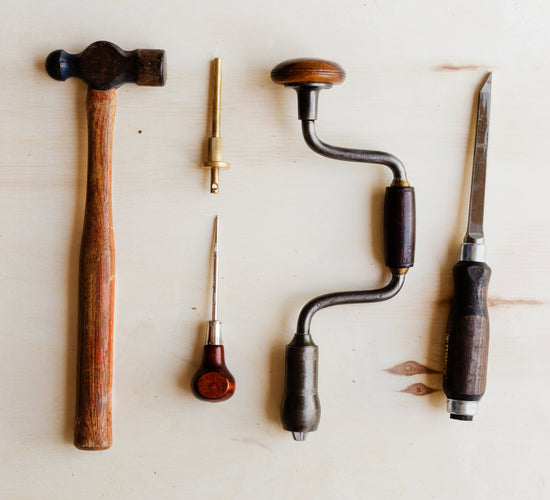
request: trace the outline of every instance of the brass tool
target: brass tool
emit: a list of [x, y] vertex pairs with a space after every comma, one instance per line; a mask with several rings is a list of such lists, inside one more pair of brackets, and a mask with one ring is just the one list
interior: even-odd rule
[[221, 123], [221, 86], [222, 64], [222, 59], [217, 58], [212, 61], [211, 83], [212, 91], [212, 117], [211, 136], [208, 141], [208, 160], [203, 163], [202, 167], [211, 169], [210, 192], [213, 194], [219, 194], [219, 168], [230, 169], [230, 163], [226, 162], [222, 160], [223, 140], [220, 135]]
[[221, 323], [218, 319], [218, 283], [219, 279], [218, 260], [218, 217], [216, 216], [214, 223], [214, 240], [212, 256], [213, 266], [212, 293], [212, 320], [208, 322], [207, 338], [205, 343], [202, 363], [192, 379], [191, 386], [193, 394], [199, 399], [210, 402], [225, 401], [233, 395], [235, 390], [235, 379], [226, 366], [221, 331]]

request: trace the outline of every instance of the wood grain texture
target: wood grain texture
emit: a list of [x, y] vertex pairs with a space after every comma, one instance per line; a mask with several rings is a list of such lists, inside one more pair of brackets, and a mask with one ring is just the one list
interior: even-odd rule
[[430, 368], [415, 361], [410, 360], [403, 363], [398, 364], [390, 368], [386, 369], [386, 371], [393, 374], [398, 375], [410, 376], [420, 374], [436, 374], [441, 372]]
[[478, 400], [484, 395], [486, 385], [489, 338], [489, 321], [487, 303], [487, 293], [491, 270], [486, 263], [460, 261], [453, 267], [454, 283], [454, 294], [448, 321], [445, 352], [443, 387], [448, 398], [463, 400]]
[[205, 345], [204, 347], [202, 363], [191, 382], [192, 393], [200, 400], [212, 402], [219, 402], [227, 400], [234, 394], [236, 385], [234, 377], [229, 371], [225, 364], [224, 345]]
[[413, 187], [390, 186], [386, 188], [384, 211], [384, 244], [385, 262], [387, 266], [393, 269], [402, 269], [414, 266], [416, 224], [415, 215], [415, 193]]
[[297, 58], [285, 61], [277, 65], [271, 72], [271, 78], [274, 83], [288, 85], [292, 85], [306, 83], [323, 83], [331, 85], [336, 85], [342, 83], [345, 79], [346, 73], [339, 64], [331, 61], [320, 59]]
[[440, 390], [441, 389], [435, 389], [428, 386], [423, 383], [414, 383], [399, 392], [408, 393], [417, 396], [424, 396]]
[[89, 89], [86, 102], [88, 119], [88, 174], [86, 204], [80, 256], [78, 333], [79, 339], [76, 418], [74, 446], [87, 450], [99, 450], [109, 448], [112, 443], [112, 381], [113, 359], [113, 330], [115, 262], [111, 199], [111, 173], [113, 130], [116, 107], [116, 89], [103, 91]]

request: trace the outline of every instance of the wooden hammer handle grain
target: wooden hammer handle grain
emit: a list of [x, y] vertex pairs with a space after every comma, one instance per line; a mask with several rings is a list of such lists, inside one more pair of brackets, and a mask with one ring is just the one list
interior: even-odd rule
[[113, 331], [115, 260], [111, 200], [111, 173], [113, 130], [116, 107], [116, 89], [98, 90], [89, 89], [86, 102], [88, 121], [88, 172], [86, 204], [80, 256], [78, 333], [79, 337], [76, 420], [75, 425], [75, 447], [86, 450], [99, 450], [109, 448], [112, 443], [112, 397]]

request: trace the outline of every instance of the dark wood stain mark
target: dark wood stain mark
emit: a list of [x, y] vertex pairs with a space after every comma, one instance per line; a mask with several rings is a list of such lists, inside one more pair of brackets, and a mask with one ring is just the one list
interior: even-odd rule
[[[536, 299], [508, 299], [500, 297], [489, 297], [487, 300], [488, 307], [513, 306], [520, 306], [524, 305], [533, 306], [544, 305], [548, 302]], [[437, 301], [437, 305], [450, 305], [452, 299], [450, 297], [444, 298]]]
[[436, 66], [435, 69], [439, 71], [461, 71], [465, 70], [469, 71], [479, 69], [480, 67], [481, 66], [473, 65], [439, 65], [441, 66]]
[[429, 387], [422, 383], [415, 383], [400, 391], [400, 392], [412, 394], [416, 396], [424, 396], [440, 390], [441, 389], [434, 389]]
[[546, 302], [536, 299], [507, 299], [499, 297], [489, 297], [488, 300], [488, 307], [495, 307], [511, 305], [534, 305], [532, 306], [540, 305], [544, 305]]
[[409, 376], [426, 373], [427, 374], [436, 374], [442, 372], [434, 370], [415, 361], [408, 361], [396, 365], [391, 368], [386, 369], [387, 372], [397, 375], [402, 375]]

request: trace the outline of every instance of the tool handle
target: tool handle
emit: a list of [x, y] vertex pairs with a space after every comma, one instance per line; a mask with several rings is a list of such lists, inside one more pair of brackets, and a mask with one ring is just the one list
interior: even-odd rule
[[385, 261], [386, 265], [392, 269], [405, 271], [414, 265], [416, 220], [415, 222], [415, 195], [414, 188], [409, 186], [390, 186], [386, 188], [384, 211], [384, 241]]
[[204, 347], [202, 363], [198, 370], [193, 377], [191, 383], [191, 388], [194, 395], [201, 400], [211, 402], [219, 402], [227, 400], [234, 394], [236, 385], [234, 377], [229, 371], [225, 364], [224, 345], [205, 345]]
[[111, 200], [111, 172], [113, 129], [116, 106], [116, 89], [104, 90], [89, 89], [86, 102], [88, 122], [88, 173], [86, 203], [80, 257], [78, 334], [79, 338], [76, 418], [75, 427], [75, 447], [86, 450], [99, 450], [109, 448], [112, 443], [112, 376], [113, 354], [113, 326], [115, 262]]
[[443, 385], [446, 396], [451, 399], [467, 401], [479, 401], [485, 392], [486, 383], [489, 336], [489, 322], [487, 302], [487, 293], [491, 270], [485, 262], [461, 261], [453, 267], [454, 283], [454, 294], [448, 321], [445, 352], [445, 363]]
[[346, 73], [339, 64], [331, 61], [320, 59], [311, 59], [299, 58], [285, 61], [277, 65], [271, 72], [271, 78], [274, 83], [293, 86], [306, 84], [313, 84], [336, 85], [342, 83], [345, 79]]
[[286, 346], [285, 367], [285, 380], [284, 393], [281, 408], [281, 418], [284, 429], [293, 432], [295, 437], [300, 436], [299, 440], [304, 440], [309, 431], [315, 431], [318, 427], [321, 413], [320, 402], [318, 394], [318, 347], [313, 341], [310, 334], [297, 333], [291, 342]]

